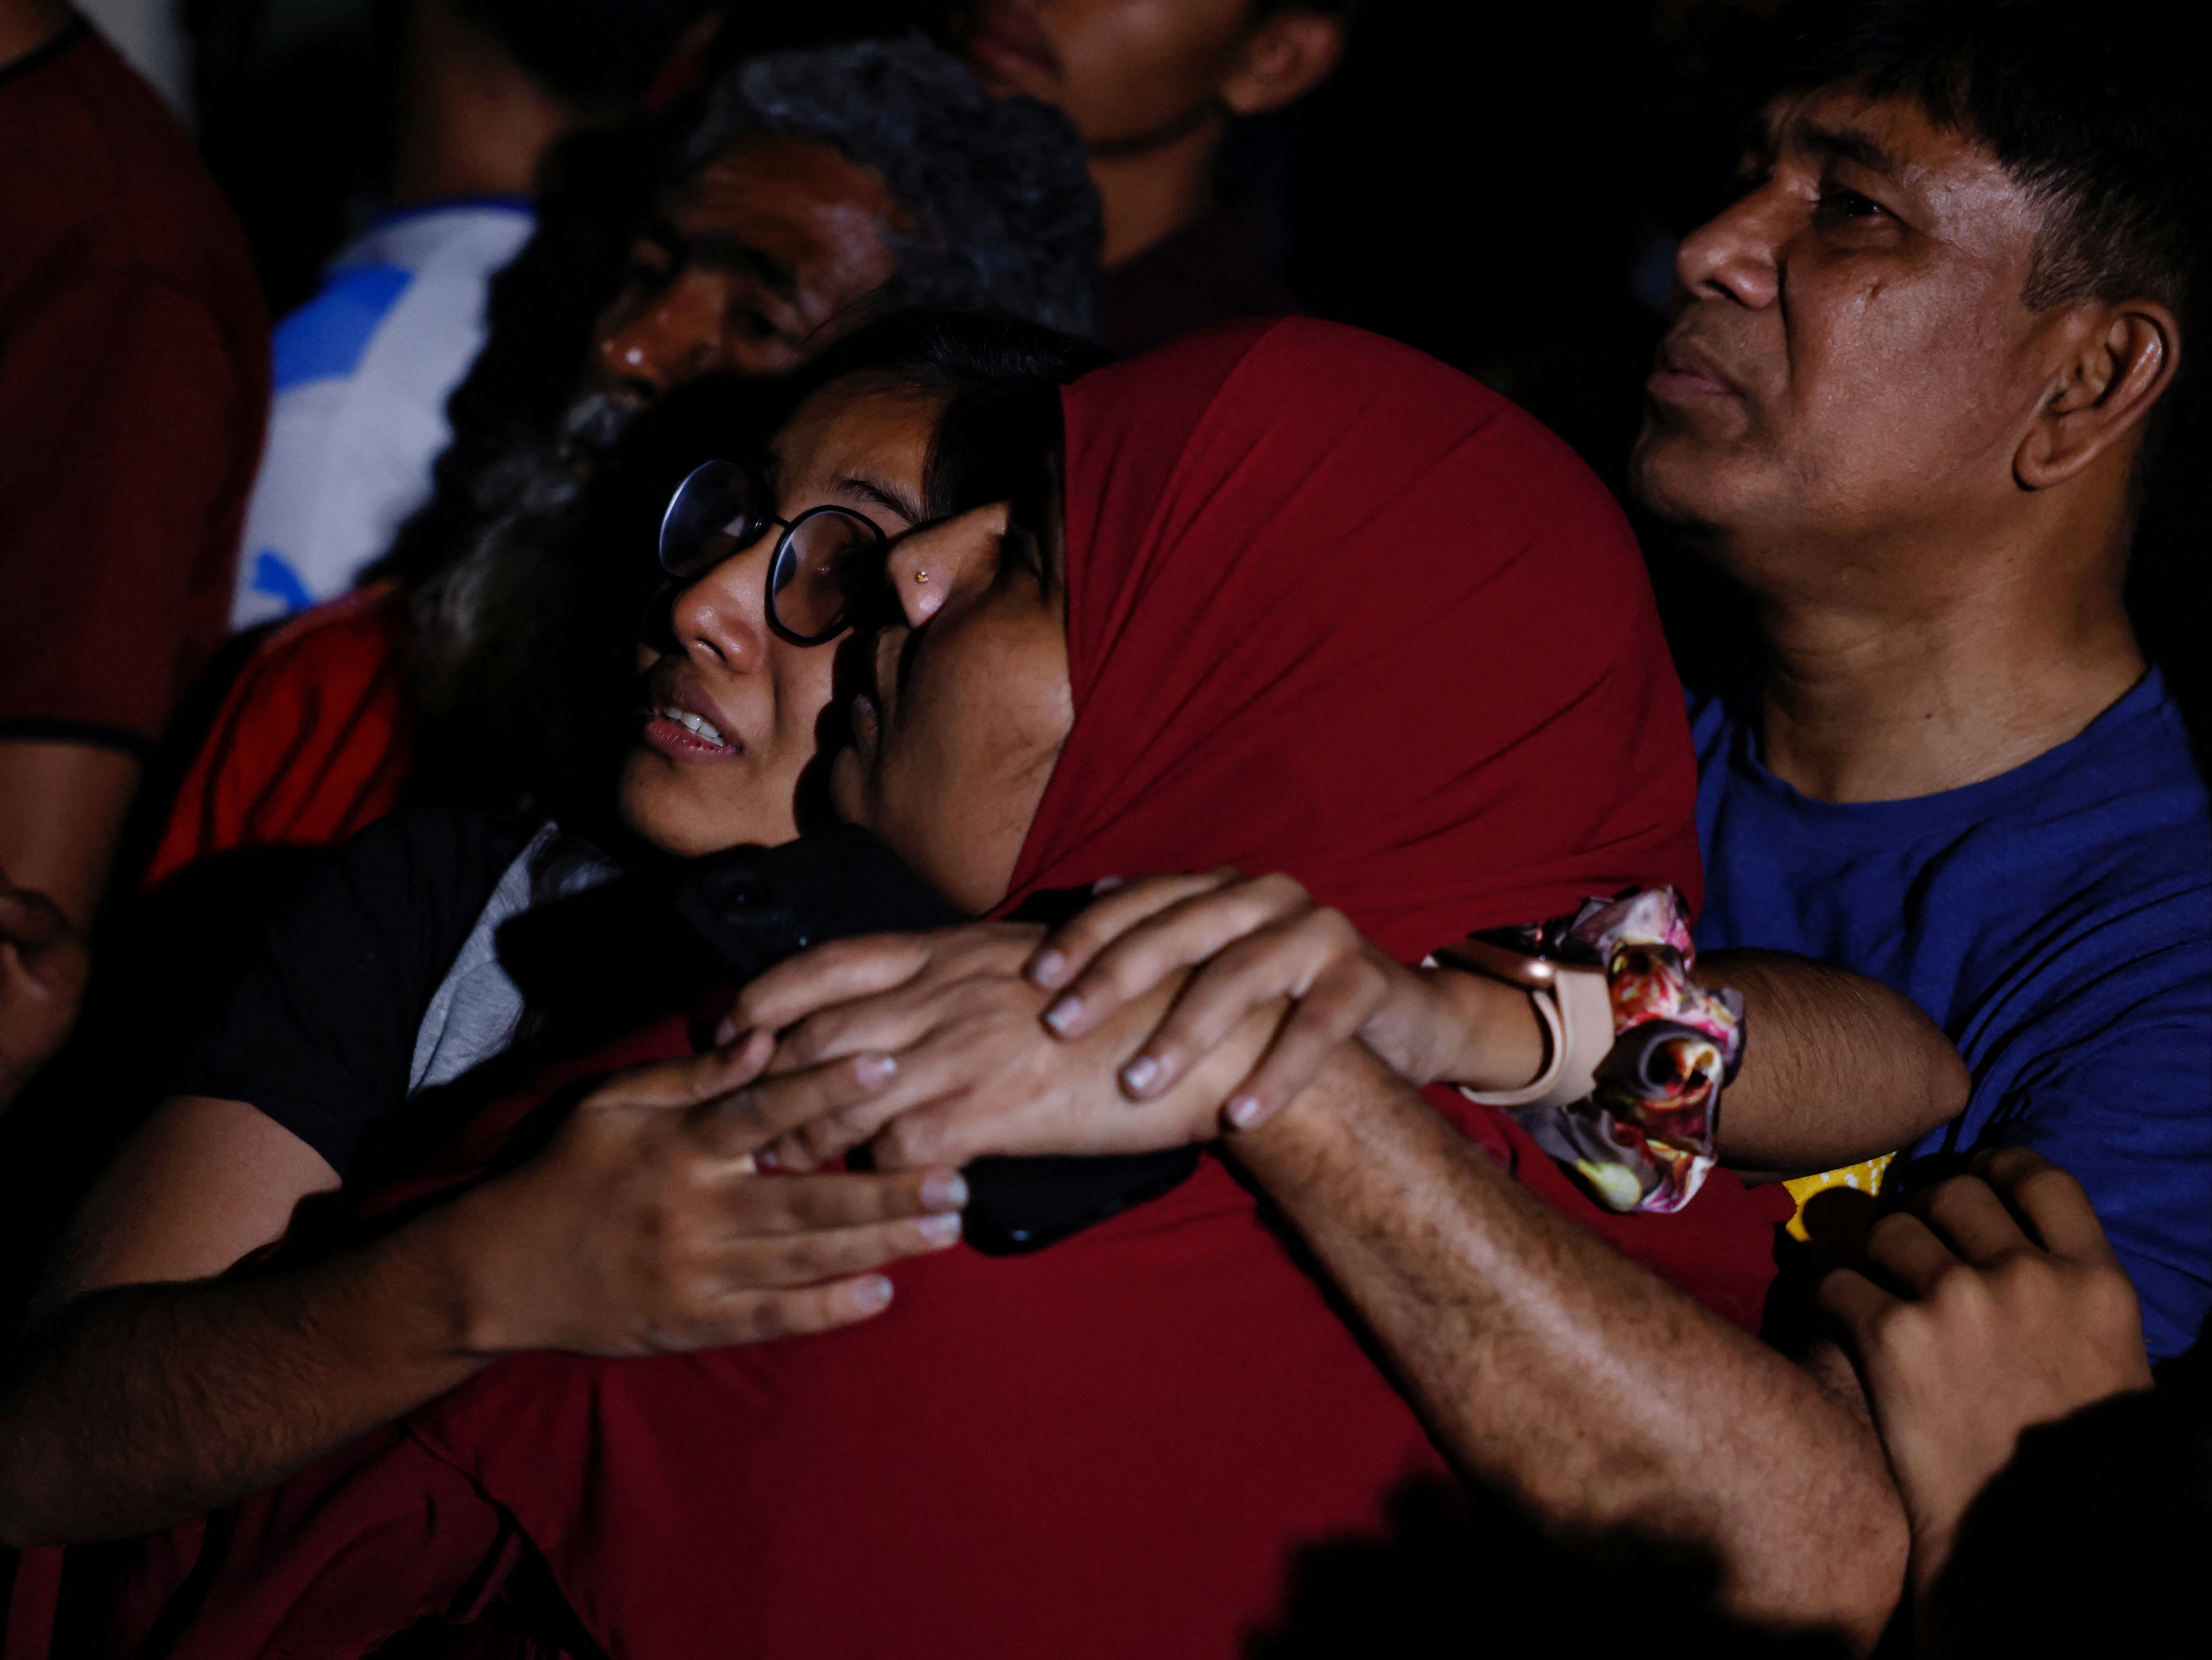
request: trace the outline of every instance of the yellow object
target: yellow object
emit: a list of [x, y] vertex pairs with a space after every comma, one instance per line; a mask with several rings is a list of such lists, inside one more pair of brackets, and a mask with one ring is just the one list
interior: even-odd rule
[[1787, 1227], [1790, 1235], [1802, 1242], [1808, 1238], [1802, 1220], [1806, 1203], [1814, 1195], [1829, 1187], [1844, 1186], [1873, 1194], [1878, 1194], [1882, 1176], [1895, 1156], [1893, 1152], [1845, 1167], [1791, 1180], [1784, 1184], [1797, 1207]]

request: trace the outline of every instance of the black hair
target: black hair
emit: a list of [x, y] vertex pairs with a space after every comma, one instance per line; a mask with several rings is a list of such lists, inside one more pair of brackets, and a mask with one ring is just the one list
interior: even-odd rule
[[491, 35], [514, 61], [563, 100], [589, 112], [609, 108], [643, 96], [684, 34], [708, 9], [708, 0], [453, 0], [456, 12]]
[[1935, 121], [1982, 144], [2042, 205], [2045, 221], [2022, 300], [2037, 310], [2087, 300], [2156, 299], [2191, 322], [2207, 259], [2212, 210], [2203, 180], [2212, 147], [2196, 56], [2161, 47], [2160, 23], [2170, 9], [2134, 0], [2087, 6], [2070, 0], [1834, 0], [1805, 8], [1792, 80], [1803, 86], [1850, 86], [1875, 98], [1909, 97]]
[[846, 377], [870, 380], [939, 398], [943, 405], [926, 476], [925, 510], [931, 520], [950, 517], [989, 502], [1025, 498], [1060, 440], [1059, 387], [1110, 360], [1108, 352], [1089, 342], [1012, 317], [920, 310], [892, 316], [848, 337], [793, 379], [797, 396]]
[[1028, 97], [991, 98], [959, 60], [917, 35], [766, 55], [736, 67], [718, 83], [688, 152], [696, 167], [748, 135], [766, 134], [821, 143], [880, 176], [914, 226], [887, 238], [900, 258], [897, 273], [876, 303], [884, 311], [913, 305], [1006, 311], [1071, 333], [1088, 333], [1097, 313], [1103, 220], [1080, 137], [1063, 113]]

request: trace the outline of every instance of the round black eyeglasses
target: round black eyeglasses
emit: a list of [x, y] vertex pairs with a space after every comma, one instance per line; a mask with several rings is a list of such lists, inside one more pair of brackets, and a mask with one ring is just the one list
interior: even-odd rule
[[690, 471], [672, 497], [659, 526], [659, 561], [670, 576], [689, 581], [763, 538], [771, 527], [781, 527], [766, 575], [766, 608], [770, 627], [797, 645], [824, 644], [849, 628], [882, 587], [889, 539], [873, 521], [856, 511], [834, 505], [815, 506], [787, 520], [770, 512], [775, 499], [761, 474], [741, 463], [711, 459]]

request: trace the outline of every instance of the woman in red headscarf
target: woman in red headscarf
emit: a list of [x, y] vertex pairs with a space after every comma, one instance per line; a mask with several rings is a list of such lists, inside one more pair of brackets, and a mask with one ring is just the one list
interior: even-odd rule
[[[971, 914], [1119, 875], [1228, 864], [1289, 873], [1403, 961], [1474, 930], [1528, 921], [1627, 885], [1668, 883], [1694, 897], [1698, 878], [1685, 721], [1632, 540], [1608, 499], [1561, 444], [1480, 386], [1409, 350], [1334, 325], [1299, 320], [1225, 329], [1083, 380], [1064, 394], [1063, 520], [1009, 534], [1008, 508], [985, 508], [900, 544], [889, 569], [904, 617], [878, 636], [873, 687], [854, 704], [855, 748], [836, 763], [838, 805]], [[869, 1324], [777, 1345], [613, 1362], [541, 1353], [505, 1359], [406, 1422], [222, 1518], [153, 1549], [122, 1622], [150, 1618], [167, 1586], [167, 1653], [361, 1652], [419, 1614], [473, 1615], [530, 1560], [590, 1640], [626, 1656], [1227, 1655], [1280, 1609], [1298, 1548], [1375, 1528], [1395, 1487], [1447, 1469], [1419, 1421], [1224, 1162], [1210, 1157], [1174, 1189], [1030, 1256], [957, 1250], [893, 1268], [896, 1304]], [[1768, 1277], [1772, 1216], [1723, 1175], [1677, 1214], [1615, 1216], [1590, 1203], [1504, 1117], [1439, 1095], [1437, 1106], [1554, 1206], [1742, 1323], [1752, 1323]], [[676, 1018], [598, 1058], [599, 1068], [684, 1052], [692, 1028]], [[462, 1162], [492, 1156], [503, 1132], [562, 1081], [552, 1079], [478, 1122]]]

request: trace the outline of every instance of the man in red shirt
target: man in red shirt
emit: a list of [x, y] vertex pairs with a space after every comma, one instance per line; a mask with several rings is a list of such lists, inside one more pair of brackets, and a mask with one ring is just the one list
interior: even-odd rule
[[258, 458], [268, 392], [267, 320], [242, 234], [183, 132], [152, 90], [63, 0], [0, 0], [0, 1106], [65, 1032], [72, 996], [54, 994], [81, 972], [81, 937], [97, 907], [143, 761], [224, 634], [240, 518]]

